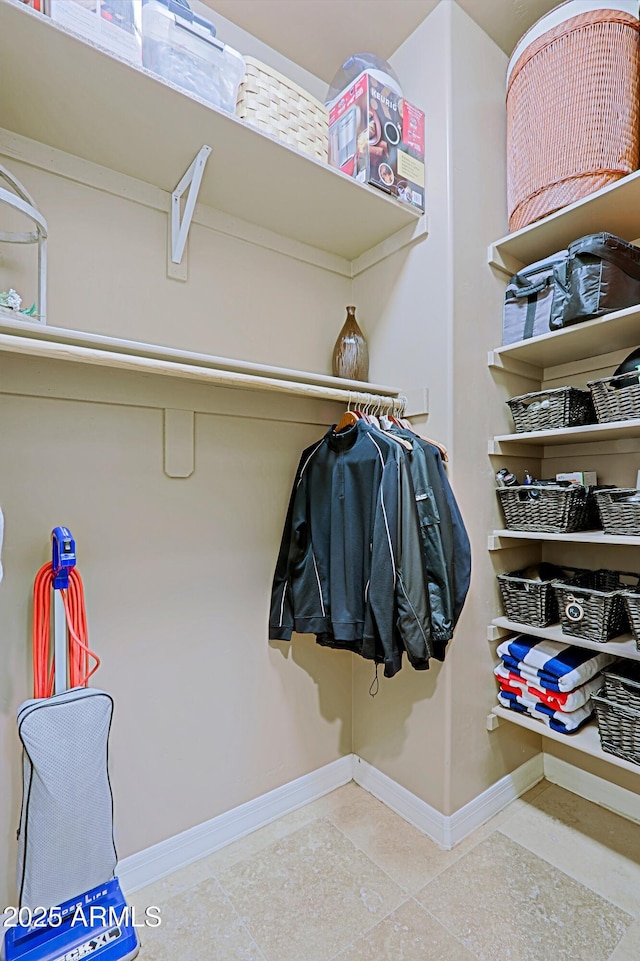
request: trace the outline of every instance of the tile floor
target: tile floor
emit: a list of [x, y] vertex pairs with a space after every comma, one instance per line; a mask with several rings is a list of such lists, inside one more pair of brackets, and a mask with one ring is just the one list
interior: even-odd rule
[[447, 853], [353, 782], [200, 861], [130, 896], [138, 912], [153, 904], [161, 908], [162, 926], [141, 931], [142, 961], [502, 961], [640, 961], [640, 826], [544, 781]]

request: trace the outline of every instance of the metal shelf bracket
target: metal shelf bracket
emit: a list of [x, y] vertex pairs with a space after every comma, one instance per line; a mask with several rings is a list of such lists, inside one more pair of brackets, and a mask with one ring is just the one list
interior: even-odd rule
[[[170, 231], [171, 241], [171, 264], [178, 265], [182, 264], [186, 243], [198, 196], [206, 163], [213, 149], [205, 144], [198, 153], [173, 192], [171, 198], [171, 227]], [[183, 213], [181, 209], [183, 193], [188, 189]]]

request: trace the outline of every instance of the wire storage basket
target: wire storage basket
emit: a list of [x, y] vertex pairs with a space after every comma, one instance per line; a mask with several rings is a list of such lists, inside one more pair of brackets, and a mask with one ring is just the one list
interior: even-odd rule
[[497, 575], [506, 615], [513, 622], [535, 627], [544, 627], [558, 622], [559, 616], [558, 605], [553, 582], [563, 576], [571, 576], [569, 572], [575, 575], [579, 569], [558, 567], [548, 564], [542, 564], [539, 568], [539, 579], [532, 578], [528, 569], [524, 569]]
[[640, 418], [640, 389], [639, 374], [636, 370], [622, 374], [589, 382], [588, 386], [592, 394], [598, 422], [607, 423]]
[[634, 171], [639, 166], [639, 106], [640, 50], [638, 42], [639, 22], [636, 15], [619, 10], [597, 8], [571, 16], [576, 7], [568, 3], [564, 14], [557, 11], [540, 21], [515, 49], [509, 67], [507, 86], [507, 165], [509, 228], [512, 232], [588, 195]]
[[263, 132], [296, 148], [326, 163], [328, 159], [328, 109], [306, 91], [270, 67], [251, 57], [245, 57], [246, 74], [239, 88], [235, 115]]
[[[555, 588], [563, 633], [603, 643], [630, 630], [623, 594], [631, 586], [636, 586], [640, 581], [639, 574], [602, 569], [594, 571], [584, 571], [567, 581], [556, 581]], [[634, 579], [634, 584], [630, 585], [623, 582], [622, 577]]]
[[596, 415], [592, 397], [590, 391], [571, 387], [562, 387], [551, 390], [529, 393], [512, 398], [506, 402], [511, 411], [516, 432], [523, 432], [559, 428], [566, 428], [596, 423]]
[[612, 700], [607, 693], [606, 688], [601, 688], [597, 693], [590, 696], [594, 705], [602, 750], [606, 752], [640, 765], [640, 709], [627, 706]]
[[586, 529], [589, 488], [579, 485], [572, 485], [566, 486], [548, 486], [526, 485], [501, 488], [497, 491], [505, 518], [506, 528], [514, 530], [558, 533], [576, 531]]
[[594, 494], [605, 534], [624, 535], [640, 535], [640, 494], [636, 489], [622, 488], [595, 490]]

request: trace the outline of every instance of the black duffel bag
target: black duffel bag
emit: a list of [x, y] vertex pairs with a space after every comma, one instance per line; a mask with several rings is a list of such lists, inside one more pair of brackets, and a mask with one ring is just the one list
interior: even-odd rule
[[503, 313], [503, 346], [546, 333], [560, 325], [567, 297], [565, 276], [568, 259], [568, 250], [562, 250], [544, 259], [528, 265], [511, 277], [505, 293]]
[[571, 325], [640, 303], [640, 248], [606, 232], [602, 232], [582, 237], [570, 244], [568, 248], [522, 269], [510, 279], [505, 295], [503, 319], [503, 345], [512, 343]]
[[565, 281], [565, 298], [561, 318], [556, 314], [550, 318], [550, 330], [565, 327], [640, 303], [640, 248], [606, 232], [584, 236], [570, 244], [564, 278], [556, 271], [555, 278], [556, 284]]

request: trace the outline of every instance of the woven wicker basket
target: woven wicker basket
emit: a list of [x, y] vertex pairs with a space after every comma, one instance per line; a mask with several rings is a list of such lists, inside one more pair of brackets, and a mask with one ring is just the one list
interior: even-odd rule
[[236, 109], [237, 116], [265, 133], [294, 147], [326, 163], [328, 159], [328, 110], [324, 105], [290, 80], [259, 61], [246, 56], [246, 75], [239, 88]]
[[606, 667], [601, 671], [604, 682], [604, 696], [608, 699], [631, 709], [640, 711], [640, 663], [632, 661], [620, 661]]
[[520, 432], [580, 426], [597, 422], [592, 398], [590, 392], [572, 387], [561, 387], [553, 390], [529, 393], [512, 398], [506, 402], [511, 410], [516, 432]]
[[640, 651], [640, 592], [634, 591], [626, 591], [622, 594], [633, 637], [638, 651]]
[[523, 576], [527, 571], [519, 570], [497, 575], [506, 614], [511, 621], [525, 625], [536, 627], [545, 627], [558, 621], [559, 615], [557, 600], [554, 588], [554, 580], [561, 576], [572, 576], [567, 572], [579, 573], [578, 569], [568, 568], [556, 569], [553, 577], [547, 576], [540, 580], [534, 580]]
[[505, 521], [507, 529], [546, 532], [571, 532], [585, 529], [587, 517], [587, 508], [588, 488], [577, 485], [566, 487], [537, 487], [533, 485], [502, 488], [497, 491], [505, 517]]
[[638, 372], [631, 371], [623, 374], [588, 382], [587, 386], [591, 391], [599, 424], [640, 418], [640, 385]]
[[640, 710], [635, 710], [617, 703], [605, 696], [605, 688], [601, 688], [597, 694], [592, 694], [591, 698], [595, 708], [602, 750], [630, 761], [636, 764], [640, 764]]
[[[621, 577], [629, 577], [638, 582], [638, 574], [632, 573], [604, 570], [582, 572], [567, 582], [558, 581], [554, 584], [557, 597], [561, 624], [563, 633], [603, 643], [630, 630], [623, 595], [630, 585], [623, 583]], [[583, 615], [578, 622], [569, 617], [567, 608], [573, 605], [582, 609]]]
[[638, 493], [636, 489], [614, 488], [610, 490], [601, 490], [593, 492], [595, 497], [605, 533], [617, 535], [640, 535], [640, 502], [625, 502], [623, 499]]
[[596, 9], [566, 20], [532, 41], [517, 58], [510, 72], [507, 91], [507, 160], [509, 229], [515, 231], [615, 181], [637, 169], [639, 163], [640, 73], [639, 20], [619, 10]]

